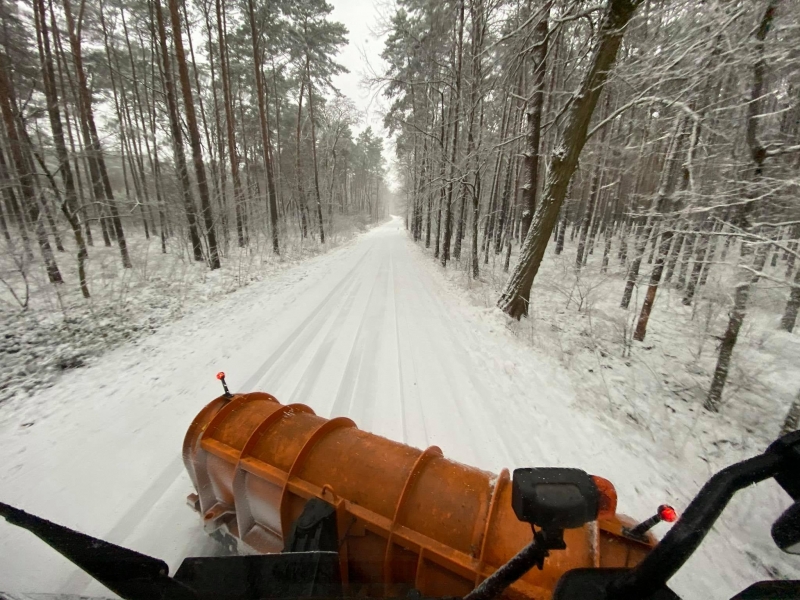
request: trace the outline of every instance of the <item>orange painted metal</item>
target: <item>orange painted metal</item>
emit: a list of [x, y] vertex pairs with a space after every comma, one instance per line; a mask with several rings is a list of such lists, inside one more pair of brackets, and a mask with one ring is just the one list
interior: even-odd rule
[[[438, 447], [420, 450], [360, 430], [347, 418], [324, 419], [303, 404], [282, 405], [270, 394], [252, 393], [218, 398], [205, 407], [190, 426], [184, 442], [183, 459], [197, 492], [189, 497], [209, 533], [219, 530], [238, 539], [240, 551], [256, 553], [281, 552], [292, 524], [309, 498], [320, 497], [335, 507], [340, 538], [340, 563], [342, 578], [350, 594], [400, 596], [413, 586], [426, 596], [463, 596], [531, 541], [531, 527], [517, 520], [511, 507], [511, 483], [508, 469], [496, 475], [446, 459]], [[652, 546], [623, 537], [621, 520], [615, 514], [617, 494], [609, 481], [596, 478], [601, 494], [601, 516], [597, 522], [564, 533], [568, 550], [551, 552], [542, 571], [533, 569], [505, 592], [507, 598], [549, 599], [554, 585], [563, 572], [577, 567], [630, 566], [641, 560]]]

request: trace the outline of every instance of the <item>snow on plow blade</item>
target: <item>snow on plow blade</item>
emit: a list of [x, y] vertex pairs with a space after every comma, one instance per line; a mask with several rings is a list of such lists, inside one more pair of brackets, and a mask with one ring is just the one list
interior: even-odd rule
[[[506, 469], [496, 475], [446, 459], [438, 447], [420, 450], [359, 430], [349, 418], [324, 419], [302, 404], [283, 405], [266, 392], [217, 397], [192, 422], [184, 441], [183, 459], [197, 492], [189, 497], [190, 503], [200, 514], [207, 532], [236, 538], [241, 553], [281, 553], [309, 499], [321, 499], [334, 509], [341, 576], [347, 595], [365, 593], [397, 597], [413, 587], [426, 597], [464, 596], [531, 542], [531, 526], [518, 520], [511, 506], [511, 477]], [[600, 491], [600, 515], [597, 521], [563, 532], [567, 549], [552, 551], [542, 570], [531, 569], [505, 592], [506, 597], [549, 598], [559, 577], [568, 570], [584, 567], [631, 567], [643, 559], [654, 544], [650, 536], [639, 542], [621, 534], [631, 520], [615, 514], [616, 494], [610, 482], [594, 477]]]

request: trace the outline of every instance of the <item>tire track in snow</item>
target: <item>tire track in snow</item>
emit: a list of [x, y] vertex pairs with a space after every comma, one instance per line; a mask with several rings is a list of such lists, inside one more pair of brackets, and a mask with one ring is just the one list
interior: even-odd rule
[[404, 390], [403, 369], [403, 354], [401, 350], [400, 337], [400, 331], [398, 323], [398, 313], [397, 304], [398, 296], [395, 278], [394, 257], [390, 247], [389, 251], [390, 283], [394, 332], [395, 350], [397, 354], [397, 379], [399, 402], [400, 403], [399, 410], [401, 430], [403, 442], [409, 443], [409, 432], [407, 428], [408, 420], [405, 414], [406, 406]]
[[[591, 434], [597, 427], [596, 422], [586, 427], [584, 417], [567, 408], [551, 401], [544, 405], [540, 391], [548, 387], [548, 381], [534, 372], [527, 372], [525, 377], [511, 377], [500, 372], [488, 375], [496, 382], [504, 382], [517, 393], [502, 390], [502, 398], [527, 397], [540, 410], [525, 410], [526, 415], [531, 420], [529, 428], [532, 433], [541, 430], [550, 431], [550, 436], [526, 435], [520, 427], [511, 426], [503, 428], [503, 435], [495, 438], [502, 441], [506, 464], [528, 464], [571, 465], [580, 464], [586, 457], [602, 453], [605, 448], [599, 447]], [[478, 374], [487, 372], [497, 360], [515, 363], [520, 358], [506, 345], [493, 345], [490, 353], [482, 345], [482, 341], [488, 339], [467, 327], [461, 327], [451, 312], [444, 307], [443, 298], [449, 298], [448, 290], [435, 291], [423, 286], [431, 301], [441, 307], [441, 319], [450, 340], [451, 347], [460, 347], [462, 352], [455, 353], [464, 363], [467, 376], [485, 398], [491, 398]], [[494, 416], [488, 422], [499, 424], [509, 421], [508, 410], [499, 410], [497, 403], [489, 401], [481, 408]], [[541, 388], [524, 387], [523, 382], [530, 384], [531, 375], [540, 380]], [[441, 289], [445, 284], [427, 272], [431, 285]], [[553, 427], [563, 429], [563, 435], [552, 435]], [[479, 355], [483, 360], [475, 360], [473, 354]]]
[[[342, 378], [330, 413], [331, 417], [342, 416], [348, 416], [355, 419], [354, 410], [364, 406], [356, 406], [356, 393], [363, 370], [362, 365], [364, 361], [366, 340], [364, 339], [366, 329], [373, 325], [371, 310], [375, 301], [375, 293], [382, 279], [382, 260], [374, 281], [371, 287], [363, 313], [351, 347], [347, 363], [343, 372]], [[366, 419], [369, 415], [364, 414], [364, 419], [359, 425], [366, 430], [369, 430]]]
[[355, 277], [361, 264], [369, 254], [369, 248], [358, 260], [354, 266], [348, 272], [323, 300], [316, 306], [306, 318], [262, 364], [245, 383], [241, 388], [249, 391], [254, 389], [260, 382], [268, 371], [294, 341], [296, 337], [306, 329], [331, 301], [337, 298], [337, 295], [345, 284]]
[[[353, 276], [338, 291], [337, 295], [325, 304], [326, 310], [318, 311], [302, 330], [296, 330], [287, 337], [281, 347], [273, 354], [271, 363], [257, 383], [243, 388], [248, 391], [263, 389], [275, 395], [285, 403], [289, 402], [283, 396], [282, 384], [292, 376], [305, 355], [310, 352], [316, 339], [323, 335], [327, 327], [331, 322], [331, 315], [337, 314], [337, 303], [341, 303], [343, 299], [348, 297], [350, 292], [358, 289], [358, 280]], [[295, 395], [296, 388], [289, 393], [290, 398]]]
[[348, 317], [352, 314], [353, 306], [358, 296], [358, 292], [361, 287], [361, 281], [355, 280], [354, 284], [349, 289], [339, 310], [333, 319], [325, 337], [314, 354], [310, 362], [303, 372], [301, 378], [301, 385], [292, 392], [286, 403], [296, 403], [310, 397], [318, 382], [325, 365], [338, 339], [342, 329]]
[[[496, 402], [498, 394], [491, 392], [476, 375], [479, 370], [472, 358], [471, 353], [458, 336], [458, 327], [452, 314], [452, 308], [445, 305], [440, 295], [430, 289], [438, 283], [433, 277], [423, 269], [415, 268], [420, 274], [413, 279], [416, 299], [426, 298], [425, 305], [432, 314], [432, 326], [436, 328], [438, 335], [430, 335], [431, 342], [438, 350], [437, 355], [440, 369], [449, 385], [448, 399], [461, 423], [461, 428], [470, 435], [471, 442], [462, 452], [470, 453], [472, 462], [486, 463], [481, 457], [489, 458], [497, 467], [506, 466], [512, 463], [507, 441], [507, 432], [498, 431], [493, 420], [484, 417]], [[407, 240], [403, 240], [411, 271], [415, 260]], [[477, 450], [476, 440], [490, 441], [488, 452]], [[480, 344], [476, 343], [474, 348], [480, 348]]]

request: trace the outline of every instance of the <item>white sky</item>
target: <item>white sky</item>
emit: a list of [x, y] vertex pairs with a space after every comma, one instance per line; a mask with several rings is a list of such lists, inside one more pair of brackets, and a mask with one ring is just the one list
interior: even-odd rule
[[367, 83], [363, 80], [373, 72], [382, 73], [385, 64], [380, 57], [383, 47], [383, 36], [376, 37], [376, 33], [379, 29], [380, 9], [378, 0], [327, 0], [335, 7], [329, 18], [344, 24], [348, 30], [348, 44], [338, 56], [338, 61], [348, 69], [349, 73], [338, 75], [333, 80], [334, 85], [345, 95], [352, 99], [363, 114], [364, 122], [353, 130], [356, 134], [369, 125], [378, 134], [384, 136], [384, 153], [389, 169], [387, 182], [391, 187], [395, 179], [392, 167], [394, 149], [382, 125], [381, 104], [386, 101], [380, 94], [369, 90]]
[[369, 68], [380, 71], [383, 65], [380, 55], [383, 48], [383, 40], [374, 36], [379, 17], [378, 11], [373, 0], [328, 0], [334, 7], [331, 19], [342, 23], [348, 28], [348, 44], [339, 55], [338, 60], [351, 72], [334, 77], [334, 83], [342, 93], [351, 98], [365, 115], [366, 125], [372, 125], [373, 129], [381, 130], [381, 119], [373, 98], [374, 94], [370, 94], [364, 79], [369, 73]]

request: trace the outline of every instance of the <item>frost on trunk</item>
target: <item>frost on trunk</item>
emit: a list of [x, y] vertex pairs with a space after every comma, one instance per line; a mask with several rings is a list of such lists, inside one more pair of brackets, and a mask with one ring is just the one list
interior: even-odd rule
[[[683, 118], [678, 116], [661, 176], [661, 181], [653, 203], [653, 213], [647, 217], [642, 235], [638, 238], [635, 248], [635, 255], [628, 270], [626, 285], [621, 302], [621, 308], [628, 308], [648, 242], [652, 240], [655, 249], [657, 242], [657, 220], [669, 202], [674, 192], [677, 180], [679, 162], [678, 158], [684, 137], [683, 128]], [[660, 271], [658, 277], [660, 282], [661, 275]]]
[[459, 3], [458, 36], [455, 78], [455, 87], [453, 93], [453, 132], [450, 150], [449, 169], [446, 194], [443, 198], [444, 204], [444, 236], [442, 242], [441, 265], [445, 266], [450, 257], [450, 247], [452, 235], [452, 226], [453, 220], [452, 209], [453, 187], [456, 165], [459, 131], [461, 84], [461, 78], [463, 51], [464, 5], [464, 0]]
[[800, 268], [795, 273], [793, 284], [790, 294], [789, 300], [787, 302], [784, 313], [781, 320], [780, 327], [784, 331], [792, 332], [794, 328], [800, 306]]
[[[752, 162], [750, 180], [751, 186], [748, 196], [750, 201], [740, 206], [736, 218], [736, 225], [741, 229], [748, 232], [752, 230], [748, 220], [753, 204], [759, 193], [755, 188], [762, 181], [764, 164], [768, 154], [758, 138], [758, 121], [761, 116], [766, 65], [764, 57], [764, 41], [773, 21], [777, 0], [770, 0], [767, 4], [756, 32], [756, 59], [753, 66], [753, 81], [751, 91], [751, 100], [747, 106], [746, 129], [746, 139]], [[734, 295], [734, 303], [729, 314], [729, 322], [719, 348], [718, 361], [704, 406], [708, 411], [717, 412], [721, 403], [722, 393], [728, 377], [731, 360], [741, 326], [746, 314], [749, 297], [758, 282], [768, 256], [768, 246], [762, 244], [757, 247], [753, 261], [752, 269], [741, 269]]]
[[800, 393], [797, 394], [787, 414], [781, 429], [781, 436], [797, 430], [800, 428]]
[[498, 302], [498, 307], [517, 320], [527, 313], [531, 287], [538, 270], [568, 188], [569, 182], [577, 166], [579, 156], [586, 141], [588, 126], [610, 69], [613, 65], [626, 27], [641, 0], [610, 0], [598, 31], [590, 67], [574, 97], [567, 116], [564, 129], [552, 157], [543, 195], [521, 249], [518, 262]]
[[540, 144], [541, 124], [544, 101], [544, 94], [546, 67], [546, 60], [548, 49], [548, 19], [550, 9], [548, 5], [544, 14], [534, 30], [534, 49], [532, 56], [534, 65], [533, 72], [533, 91], [526, 112], [526, 146], [524, 158], [524, 168], [525, 183], [523, 189], [523, 198], [524, 206], [521, 218], [521, 238], [525, 236], [530, 226], [536, 206], [540, 157]]

